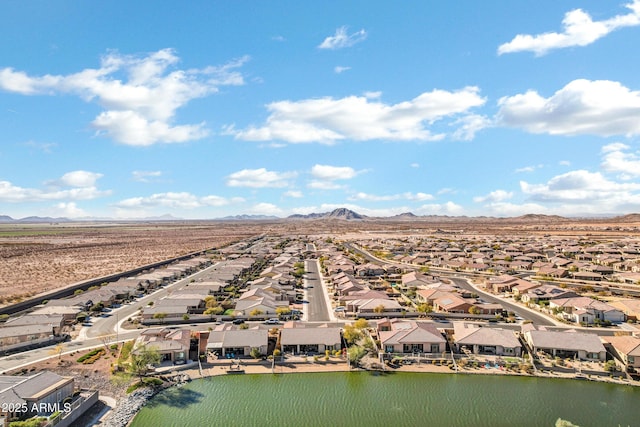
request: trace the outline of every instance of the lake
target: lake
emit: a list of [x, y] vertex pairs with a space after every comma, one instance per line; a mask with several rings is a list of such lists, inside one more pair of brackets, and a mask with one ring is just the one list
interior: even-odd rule
[[154, 397], [133, 420], [132, 427], [159, 426], [339, 426], [554, 426], [558, 418], [583, 426], [640, 426], [640, 388], [589, 381], [510, 376], [403, 373], [337, 372], [269, 375], [233, 375], [213, 377], [194, 381], [182, 387], [165, 390]]

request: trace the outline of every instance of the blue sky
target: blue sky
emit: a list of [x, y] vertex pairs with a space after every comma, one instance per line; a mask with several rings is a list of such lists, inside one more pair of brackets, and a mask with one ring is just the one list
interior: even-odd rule
[[387, 216], [409, 211], [419, 215], [515, 216], [530, 213], [581, 216], [612, 215], [640, 212], [640, 55], [640, 0], [612, 1], [341, 1], [316, 2], [284, 1], [171, 1], [36, 1], [0, 3], [0, 187], [0, 213], [14, 217], [41, 216], [139, 218], [167, 214], [190, 219], [217, 218], [235, 214], [291, 215], [346, 207], [370, 216]]

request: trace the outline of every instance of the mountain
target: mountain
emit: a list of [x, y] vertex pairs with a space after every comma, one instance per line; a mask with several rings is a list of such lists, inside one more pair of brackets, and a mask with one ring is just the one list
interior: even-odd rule
[[270, 220], [279, 219], [279, 218], [275, 216], [259, 215], [250, 215], [242, 214], [244, 215], [227, 216], [219, 219], [224, 220], [236, 220], [240, 221], [247, 220]]
[[287, 217], [290, 219], [322, 219], [345, 220], [362, 220], [366, 218], [366, 216], [357, 213], [351, 210], [344, 208], [338, 208], [330, 212], [322, 213], [314, 213], [306, 215], [297, 214]]
[[389, 217], [389, 219], [406, 220], [411, 220], [419, 218], [419, 217], [414, 214], [410, 212], [407, 212], [399, 214]]
[[517, 217], [507, 218], [500, 218], [512, 221], [533, 222], [558, 222], [560, 221], [565, 222], [569, 219], [556, 215], [532, 214], [522, 215]]
[[28, 217], [22, 218], [18, 220], [14, 220], [13, 222], [26, 223], [50, 223], [67, 222], [71, 222], [72, 220], [62, 217], [57, 218], [49, 217], [30, 216]]
[[614, 220], [618, 222], [628, 223], [631, 222], [640, 222], [640, 214], [638, 213], [631, 213], [633, 214], [629, 214], [612, 218]]
[[0, 215], [0, 223], [10, 222], [14, 222], [15, 221], [12, 217], [5, 215]]

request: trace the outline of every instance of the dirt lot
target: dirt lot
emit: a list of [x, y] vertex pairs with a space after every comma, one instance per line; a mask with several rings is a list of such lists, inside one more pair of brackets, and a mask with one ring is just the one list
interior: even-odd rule
[[86, 225], [82, 224], [40, 225], [0, 225], [0, 305], [85, 280], [124, 271], [147, 264], [204, 249], [216, 247], [256, 234], [258, 229], [237, 224], [216, 225], [198, 224], [144, 224]]

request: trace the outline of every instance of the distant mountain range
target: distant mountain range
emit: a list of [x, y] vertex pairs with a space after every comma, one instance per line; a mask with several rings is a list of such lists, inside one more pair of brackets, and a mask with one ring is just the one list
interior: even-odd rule
[[287, 218], [289, 219], [324, 219], [347, 220], [362, 220], [368, 217], [345, 208], [339, 208], [330, 212], [320, 213], [313, 213], [305, 215], [299, 214], [292, 215]]
[[120, 218], [118, 219], [102, 217], [90, 217], [74, 218], [72, 219], [64, 217], [46, 217], [32, 216], [16, 219], [6, 215], [0, 215], [0, 223], [57, 223], [80, 222], [103, 221], [179, 221], [184, 219], [175, 217], [169, 214], [166, 214], [161, 216], [141, 218], [124, 219]]
[[[334, 220], [357, 221], [413, 221], [436, 222], [489, 221], [531, 223], [555, 223], [579, 220], [586, 220], [595, 221], [599, 220], [612, 221], [620, 223], [635, 223], [640, 222], [640, 213], [636, 213], [619, 216], [580, 218], [568, 218], [556, 215], [530, 214], [514, 217], [492, 217], [480, 216], [474, 217], [460, 216], [432, 215], [418, 216], [410, 212], [387, 217], [369, 217], [358, 213], [346, 208], [339, 208], [329, 212], [291, 215], [283, 219], [292, 220]], [[6, 215], [0, 215], [0, 224], [49, 223], [120, 221], [189, 221], [182, 218], [178, 218], [167, 214], [161, 216], [142, 218], [121, 219], [89, 217], [72, 219], [63, 217], [44, 217], [32, 216], [16, 219]], [[283, 220], [277, 216], [243, 214], [214, 219], [212, 220], [237, 221]]]
[[269, 220], [280, 219], [280, 218], [275, 216], [259, 215], [248, 215], [244, 214], [242, 215], [228, 216], [221, 218], [218, 219], [223, 220], [228, 220], [241, 221], [246, 220], [250, 221], [257, 220]]

